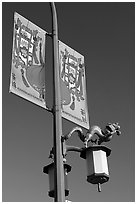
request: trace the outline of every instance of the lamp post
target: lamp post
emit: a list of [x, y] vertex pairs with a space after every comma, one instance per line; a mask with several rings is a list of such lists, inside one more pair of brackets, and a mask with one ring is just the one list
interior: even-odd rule
[[[52, 16], [52, 34], [50, 34], [52, 38], [53, 52], [53, 112], [52, 110], [53, 116], [53, 123], [54, 127], [53, 138], [53, 147], [50, 152], [50, 156], [53, 160], [53, 162], [43, 168], [43, 172], [49, 175], [49, 183], [50, 187], [49, 194], [50, 197], [54, 197], [54, 202], [64, 202], [66, 197], [69, 193], [67, 182], [67, 173], [71, 171], [71, 166], [65, 164], [66, 160], [65, 157], [68, 151], [73, 151], [80, 152], [80, 156], [85, 159], [86, 159], [87, 163], [87, 169], [88, 173], [87, 177], [87, 181], [94, 184], [98, 184], [98, 191], [101, 191], [100, 183], [101, 184], [108, 181], [109, 177], [107, 166], [107, 159], [106, 157], [110, 155], [111, 150], [104, 146], [100, 146], [103, 142], [107, 142], [111, 140], [114, 133], [117, 133], [119, 136], [121, 132], [119, 131], [120, 127], [118, 123], [109, 123], [103, 131], [99, 126], [94, 126], [89, 129], [85, 135], [80, 127], [76, 127], [72, 129], [72, 131], [67, 134], [63, 136], [62, 131], [61, 105], [60, 83], [59, 68], [58, 45], [58, 30], [56, 9], [54, 3], [50, 1], [50, 5]], [[72, 146], [66, 145], [66, 141], [71, 137], [74, 132], [77, 132], [79, 137], [84, 144], [83, 148]], [[97, 144], [96, 146], [92, 145], [91, 147], [87, 147], [89, 142]], [[95, 140], [92, 139], [95, 134], [99, 137]], [[103, 163], [104, 161], [104, 165], [98, 165]]]
[[50, 5], [52, 17], [52, 40], [53, 60], [53, 123], [54, 127], [53, 138], [53, 144], [55, 153], [54, 156], [54, 186], [55, 190], [54, 188], [55, 197], [54, 195], [55, 202], [63, 202], [65, 201], [64, 188], [64, 169], [63, 165], [62, 146], [61, 141], [62, 131], [62, 127], [61, 110], [61, 106], [60, 101], [61, 103], [60, 88], [59, 71], [59, 67], [58, 48], [58, 32], [57, 17], [56, 10], [54, 2], [50, 2]]
[[[66, 159], [65, 158], [67, 152], [72, 151], [80, 152], [81, 157], [87, 160], [88, 173], [87, 177], [87, 181], [94, 184], [98, 184], [100, 192], [100, 184], [106, 182], [109, 177], [107, 166], [106, 156], [110, 156], [109, 155], [110, 150], [106, 147], [100, 146], [102, 142], [107, 142], [111, 139], [113, 134], [116, 133], [120, 136], [120, 127], [118, 123], [108, 124], [104, 130], [97, 126], [93, 126], [85, 135], [80, 127], [73, 128], [71, 132], [63, 136], [62, 131], [61, 101], [60, 86], [59, 64], [58, 47], [58, 32], [57, 17], [55, 5], [52, 1], [50, 5], [52, 17], [52, 33], [46, 35], [52, 36], [53, 63], [53, 106], [52, 110], [48, 109], [43, 102], [43, 81], [39, 88], [34, 84], [32, 85], [38, 88], [39, 98], [32, 94], [26, 91], [26, 87], [29, 88], [28, 82], [32, 86], [31, 82], [25, 80], [24, 73], [24, 69], [28, 69], [30, 65], [37, 66], [36, 64], [39, 64], [39, 61], [33, 65], [33, 58], [37, 58], [35, 53], [38, 49], [36, 49], [40, 40], [39, 49], [40, 67], [44, 68], [44, 61], [43, 63], [41, 52], [42, 46], [41, 42], [45, 42], [42, 37], [36, 37], [38, 30], [33, 30], [33, 31], [23, 24], [17, 16], [21, 16], [17, 13], [16, 15], [17, 24], [15, 24], [15, 31], [14, 42], [14, 48], [18, 45], [18, 48], [14, 49], [14, 57], [19, 59], [15, 59], [11, 62], [14, 64], [13, 61], [17, 62], [17, 64], [13, 66], [14, 71], [11, 76], [11, 87], [14, 83], [14, 88], [12, 91], [18, 95], [37, 104], [35, 100], [33, 102], [32, 98], [37, 99], [43, 103], [38, 104], [48, 110], [46, 111], [53, 112], [53, 148], [50, 153], [50, 157], [54, 160], [51, 164], [43, 168], [43, 172], [49, 175], [49, 181], [50, 187], [49, 196], [54, 198], [55, 202], [65, 202], [65, 196], [67, 196], [69, 192], [67, 182], [67, 173], [71, 171], [71, 166], [65, 163]], [[69, 83], [75, 84], [75, 88], [74, 86], [70, 88], [72, 92], [69, 92], [70, 95], [73, 95], [72, 99], [73, 101], [70, 107], [73, 111], [74, 107], [74, 92], [77, 96], [77, 100], [86, 100], [82, 95], [84, 91], [83, 90], [84, 82], [82, 85], [82, 76], [84, 76], [84, 63], [82, 63], [81, 57], [76, 58], [72, 55], [69, 54], [71, 60], [75, 58], [76, 60], [71, 62], [71, 68], [75, 68], [79, 66], [79, 70], [75, 71], [80, 73], [76, 73], [76, 78], [74, 78], [72, 72], [75, 70], [69, 70]], [[66, 141], [71, 137], [74, 132], [77, 132], [79, 137], [84, 143], [84, 147], [82, 148], [71, 146], [66, 145]], [[78, 123], [84, 127], [89, 128], [89, 122], [86, 118], [85, 110], [81, 107], [80, 112], [82, 116], [80, 120], [82, 123]], [[21, 88], [15, 86], [15, 71], [18, 66], [20, 66], [21, 76], [17, 71], [18, 84], [21, 84]], [[15, 91], [16, 88], [26, 94], [32, 97], [31, 99], [21, 94]], [[88, 142], [97, 143], [98, 141], [98, 145], [93, 147], [88, 147]], [[26, 43], [25, 47], [23, 48], [20, 41], [21, 39]], [[37, 74], [32, 74], [31, 78], [35, 81], [35, 76], [37, 79]], [[98, 136], [98, 140], [93, 140], [92, 138], [95, 134]], [[25, 50], [26, 55], [22, 55], [21, 49]], [[91, 161], [95, 165], [91, 169]], [[98, 163], [102, 163], [103, 161], [103, 165], [98, 166]], [[18, 21], [20, 25], [20, 29], [18, 29]], [[24, 83], [25, 88], [21, 89]], [[33, 47], [30, 52], [30, 46]], [[82, 124], [87, 122], [86, 126]], [[78, 65], [74, 63], [77, 61]], [[22, 16], [21, 18], [26, 21]], [[45, 32], [41, 35], [44, 36]], [[34, 39], [31, 41], [31, 37]], [[30, 56], [31, 60], [28, 60]], [[22, 82], [20, 81], [22, 76]], [[20, 59], [22, 62], [20, 64]], [[63, 56], [66, 58], [66, 55]], [[74, 91], [74, 87], [76, 90]]]

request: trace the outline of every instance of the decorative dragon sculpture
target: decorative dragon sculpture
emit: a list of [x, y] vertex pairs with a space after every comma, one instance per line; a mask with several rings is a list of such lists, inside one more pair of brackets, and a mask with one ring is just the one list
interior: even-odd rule
[[[111, 140], [114, 133], [117, 133], [115, 134], [119, 135], [121, 134], [120, 129], [120, 125], [117, 123], [112, 123], [114, 124], [108, 123], [103, 131], [99, 126], [92, 126], [88, 131], [86, 135], [84, 143], [86, 147], [89, 141], [91, 141], [91, 142], [96, 144], [97, 142], [98, 144], [99, 145], [104, 142], [107, 142]], [[95, 134], [98, 136], [98, 141], [97, 139], [95, 140], [92, 139]]]
[[[87, 132], [85, 136], [82, 130], [82, 128], [78, 127], [73, 128], [72, 131], [67, 134], [63, 137], [65, 141], [66, 140], [69, 139], [74, 132], [78, 132], [78, 135], [81, 140], [81, 142], [82, 140], [87, 147], [87, 145], [88, 142], [97, 143], [98, 141], [98, 146], [99, 145], [104, 142], [107, 142], [111, 140], [114, 133], [117, 133], [115, 134], [119, 135], [121, 134], [120, 129], [120, 125], [117, 123], [108, 123], [103, 131], [99, 126], [92, 126]], [[98, 136], [98, 140], [97, 139], [95, 140], [92, 139], [94, 135], [97, 135]]]
[[[107, 142], [111, 140], [114, 133], [115, 134], [119, 135], [121, 134], [120, 129], [120, 125], [117, 123], [112, 123], [114, 124], [108, 123], [104, 129], [103, 131], [99, 126], [93, 126], [88, 130], [86, 134], [85, 135], [82, 129], [83, 128], [77, 127], [73, 128], [69, 133], [63, 136], [62, 136], [63, 152], [64, 158], [66, 155], [67, 151], [73, 151], [80, 152], [84, 149], [83, 148], [72, 146], [70, 146], [66, 145], [66, 140], [67, 140], [71, 137], [74, 132], [77, 132], [80, 139], [84, 144], [87, 149], [87, 147], [89, 142], [91, 142], [100, 145], [104, 142]], [[50, 152], [49, 158], [54, 158], [54, 148], [52, 148], [52, 150]], [[98, 139], [93, 140], [94, 135], [97, 135], [98, 137]]]

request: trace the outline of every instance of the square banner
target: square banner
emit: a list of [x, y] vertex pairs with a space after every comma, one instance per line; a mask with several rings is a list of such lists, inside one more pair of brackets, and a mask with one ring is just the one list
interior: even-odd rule
[[12, 59], [11, 73], [10, 82], [10, 92], [11, 92], [40, 106], [44, 108], [46, 108], [45, 99], [45, 40], [46, 32], [28, 20], [17, 13], [15, 11], [14, 16], [13, 42]]
[[89, 129], [89, 120], [87, 104], [86, 89], [85, 68], [84, 60], [84, 56], [83, 56], [76, 51], [60, 41], [59, 42], [59, 54], [60, 72], [60, 76], [61, 96], [61, 111], [62, 117], [67, 119], [87, 129]]

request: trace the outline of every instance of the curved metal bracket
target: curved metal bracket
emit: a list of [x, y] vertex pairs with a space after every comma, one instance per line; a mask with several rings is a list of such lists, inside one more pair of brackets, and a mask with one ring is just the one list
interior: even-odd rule
[[70, 138], [74, 132], [77, 132], [78, 133], [78, 137], [79, 137], [81, 141], [85, 142], [86, 137], [83, 132], [82, 128], [78, 127], [73, 128], [68, 134], [67, 134], [63, 136], [62, 137], [62, 141], [63, 155], [65, 157], [67, 152], [70, 151], [74, 151], [81, 152], [81, 148], [73, 146], [70, 146], [66, 145], [66, 140]]
[[63, 137], [64, 140], [66, 140], [70, 138], [74, 132], [78, 132], [78, 135], [82, 142], [83, 141], [84, 142], [86, 137], [84, 135], [82, 128], [78, 127], [76, 127], [72, 129], [71, 132], [70, 132], [64, 136]]
[[79, 147], [66, 145], [66, 151], [68, 152], [69, 151], [82, 152], [82, 150], [84, 149]]

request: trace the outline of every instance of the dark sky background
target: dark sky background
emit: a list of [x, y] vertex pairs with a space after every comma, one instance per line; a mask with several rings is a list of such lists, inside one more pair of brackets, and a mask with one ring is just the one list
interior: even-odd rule
[[[135, 33], [135, 7], [134, 3], [111, 3], [113, 2], [105, 3], [60, 2], [55, 4], [58, 14], [59, 40], [73, 48], [85, 57], [88, 106], [90, 118], [90, 125], [98, 125], [103, 128], [109, 122], [119, 122], [122, 133], [119, 137], [115, 135], [111, 141], [105, 145], [113, 149], [109, 159], [110, 180], [106, 184], [102, 185], [102, 193], [97, 192], [97, 186], [91, 184], [86, 181], [86, 164], [84, 160], [79, 157], [79, 153], [72, 152], [67, 155], [67, 163], [72, 165], [72, 171], [68, 174], [68, 178], [70, 194], [67, 199], [74, 202], [127, 202], [134, 201], [135, 197], [134, 186], [135, 188], [135, 166], [134, 162], [135, 156], [134, 152], [135, 148], [134, 113], [135, 109], [134, 87], [135, 79], [135, 49], [134, 45]], [[3, 75], [3, 135], [2, 139], [3, 147], [2, 153], [3, 159], [2, 173], [3, 179], [3, 201], [8, 202], [53, 202], [52, 198], [48, 197], [48, 176], [42, 173], [43, 166], [52, 162], [48, 158], [50, 149], [52, 148], [52, 115], [45, 110], [9, 92], [9, 85], [11, 66], [11, 58], [13, 30], [13, 15], [15, 11], [23, 16], [46, 31], [51, 32], [51, 16], [49, 3], [17, 3], [3, 3], [2, 8], [2, 18], [3, 68], [2, 77]], [[46, 56], [47, 62], [46, 71], [47, 93], [47, 103], [52, 108], [52, 70], [51, 47], [51, 38], [49, 37], [47, 43], [47, 51]], [[65, 134], [77, 125], [63, 119], [63, 133]], [[79, 146], [84, 145], [75, 134], [67, 143]]]

